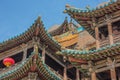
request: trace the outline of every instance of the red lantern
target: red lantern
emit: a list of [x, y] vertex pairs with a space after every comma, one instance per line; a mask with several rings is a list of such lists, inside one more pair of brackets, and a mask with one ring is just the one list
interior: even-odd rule
[[11, 66], [11, 65], [15, 64], [15, 62], [13, 58], [6, 58], [3, 60], [3, 64], [7, 67]]

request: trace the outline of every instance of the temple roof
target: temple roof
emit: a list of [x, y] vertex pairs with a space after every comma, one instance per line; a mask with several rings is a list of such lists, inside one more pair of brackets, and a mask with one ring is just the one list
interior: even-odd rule
[[103, 47], [96, 50], [78, 50], [64, 49], [60, 51], [62, 52], [58, 52], [56, 53], [67, 57], [72, 57], [77, 59], [88, 60], [97, 60], [105, 58], [109, 56], [111, 56], [119, 54], [120, 50], [119, 47], [120, 49], [120, 43], [114, 43], [116, 44], [105, 46], [107, 47]]
[[67, 17], [66, 17], [64, 21], [60, 26], [58, 25], [59, 26], [54, 26], [50, 29], [48, 31], [50, 34], [51, 35], [53, 36], [62, 34], [63, 33], [69, 31], [69, 27]]
[[49, 34], [52, 36], [57, 36], [58, 34], [58, 36], [72, 30], [73, 29], [78, 28], [80, 26], [75, 24], [74, 24], [71, 19], [70, 23], [68, 22], [67, 17], [66, 17], [64, 21], [61, 25], [57, 25], [53, 26], [49, 29], [48, 30]]
[[25, 43], [33, 39], [33, 37], [34, 37], [38, 36], [40, 39], [40, 41], [44, 41], [46, 45], [51, 46], [52, 49], [53, 47], [55, 51], [56, 50], [60, 49], [60, 46], [58, 42], [53, 39], [47, 31], [48, 30], [45, 30], [43, 23], [40, 18], [39, 16], [38, 18], [33, 25], [24, 32], [23, 33], [12, 38], [2, 42], [1, 44], [0, 42], [0, 53], [2, 53], [2, 52], [17, 46], [23, 43]]
[[8, 67], [8, 71], [7, 71], [0, 73], [0, 80], [9, 80], [7, 79], [12, 80], [19, 80], [29, 75], [27, 74], [30, 72], [36, 72], [38, 74], [38, 78], [39, 77], [43, 80], [62, 80], [62, 77], [50, 69], [51, 68], [47, 66], [43, 61], [41, 56], [37, 54], [39, 56], [36, 58], [35, 59], [36, 53], [33, 52], [30, 57], [25, 60], [19, 64], [14, 67], [14, 66], [9, 69]]
[[[95, 33], [93, 28], [92, 28], [93, 26], [92, 22], [93, 24], [93, 19], [92, 18], [94, 18], [94, 19], [97, 18], [98, 20], [98, 17], [105, 16], [107, 14], [118, 11], [119, 9], [120, 11], [120, 7], [119, 4], [120, 6], [120, 1], [119, 0], [117, 1], [113, 0], [111, 1], [106, 4], [103, 5], [105, 6], [101, 6], [97, 7], [94, 9], [87, 8], [86, 10], [82, 10], [74, 7], [69, 6], [71, 5], [66, 5], [66, 8], [64, 12], [66, 13], [76, 20], [80, 25], [84, 26], [87, 31], [94, 37], [95, 37]], [[89, 26], [91, 26], [92, 24], [92, 27]]]
[[[113, 0], [107, 3], [108, 4], [103, 4], [98, 6], [94, 9], [95, 8], [90, 9], [89, 7], [89, 9], [87, 8], [86, 10], [82, 10], [78, 8], [72, 7], [70, 5], [66, 5], [66, 8], [64, 12], [69, 14], [69, 15], [73, 16], [71, 13], [75, 14], [76, 16], [80, 15], [78, 16], [83, 16], [87, 18], [88, 16], [88, 18], [91, 17], [98, 17], [104, 15], [108, 13], [111, 13], [112, 12], [120, 9], [119, 5], [120, 3], [120, 1], [117, 1]], [[100, 13], [99, 14], [99, 12], [100, 12]]]
[[95, 43], [95, 39], [86, 31], [85, 30], [75, 33], [71, 32], [67, 32], [58, 36], [53, 37], [54, 39], [58, 41], [58, 43], [60, 43], [62, 47], [68, 47], [75, 44], [76, 42], [79, 46], [79, 49], [84, 49], [90, 47], [88, 45]]
[[73, 45], [78, 42], [78, 38], [79, 34], [78, 33], [74, 34], [71, 32], [67, 32], [63, 34], [55, 37], [54, 38], [60, 43], [62, 47], [68, 47], [72, 45]]
[[68, 47], [77, 43], [78, 41], [79, 36], [79, 32], [83, 31], [84, 29], [82, 26], [81, 28], [79, 24], [75, 24], [72, 20], [71, 18], [70, 22], [68, 22], [67, 17], [66, 17], [64, 21], [61, 25], [56, 25], [50, 28], [48, 31], [53, 38], [59, 43], [60, 43], [61, 47]]

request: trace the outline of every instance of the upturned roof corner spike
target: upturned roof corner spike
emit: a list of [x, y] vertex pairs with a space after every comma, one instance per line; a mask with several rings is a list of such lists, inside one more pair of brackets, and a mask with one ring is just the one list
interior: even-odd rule
[[63, 13], [67, 13], [67, 10], [64, 10]]
[[35, 36], [38, 36], [40, 31], [40, 26], [43, 25], [42, 22], [41, 17], [39, 15], [35, 22], [35, 26], [36, 28], [35, 32]]
[[41, 20], [41, 18], [42, 17], [38, 16], [37, 20]]
[[68, 4], [67, 3], [65, 7], [67, 8], [69, 8], [72, 7]]
[[37, 19], [35, 22], [36, 24], [37, 22], [37, 24], [42, 22], [41, 19], [41, 17], [39, 15]]

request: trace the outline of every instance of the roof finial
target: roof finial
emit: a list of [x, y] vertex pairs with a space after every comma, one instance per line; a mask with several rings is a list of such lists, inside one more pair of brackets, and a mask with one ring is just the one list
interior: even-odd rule
[[39, 21], [41, 18], [39, 15], [38, 17]]
[[66, 4], [66, 8], [70, 8], [71, 6], [68, 4]]
[[41, 17], [39, 15], [36, 21], [38, 24], [41, 20]]

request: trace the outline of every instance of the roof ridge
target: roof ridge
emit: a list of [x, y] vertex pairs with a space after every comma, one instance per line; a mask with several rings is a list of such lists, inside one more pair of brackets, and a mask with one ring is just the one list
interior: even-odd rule
[[[105, 7], [109, 6], [109, 5], [117, 2], [119, 0], [110, 0], [108, 3], [103, 5], [104, 6], [97, 7], [97, 6], [94, 8], [90, 9], [90, 7], [87, 7], [86, 5], [86, 9], [82, 9], [73, 7], [68, 4], [66, 4], [66, 9], [64, 11], [66, 14], [67, 10], [69, 10], [77, 12], [91, 12]], [[89, 8], [89, 9], [88, 9], [88, 8]]]

